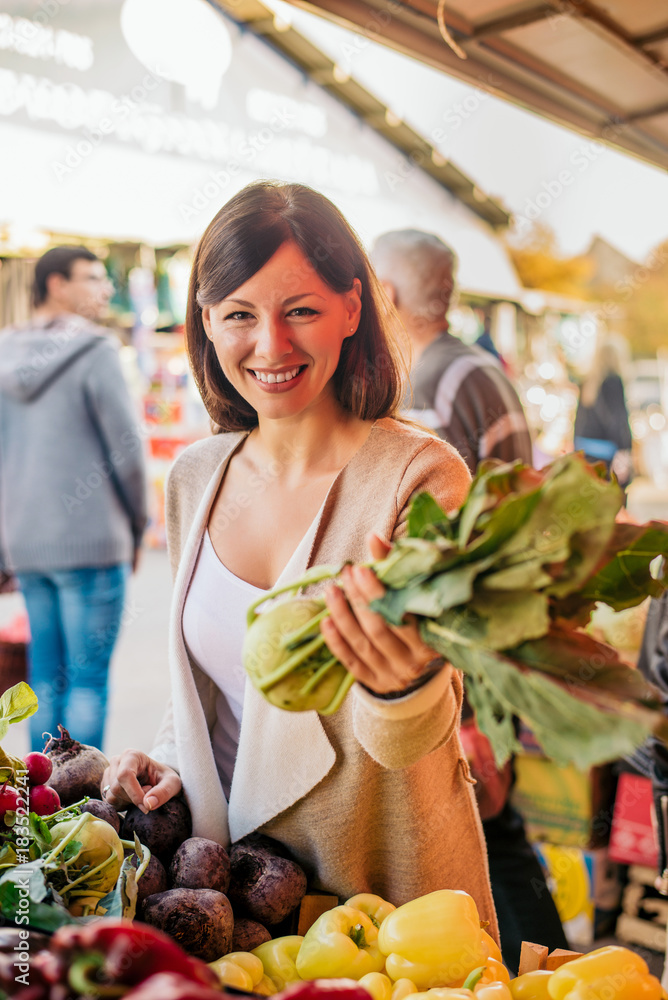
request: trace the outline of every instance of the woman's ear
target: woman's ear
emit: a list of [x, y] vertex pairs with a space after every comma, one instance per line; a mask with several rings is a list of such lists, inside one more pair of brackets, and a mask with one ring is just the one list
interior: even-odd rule
[[208, 339], [212, 341], [212, 330], [210, 316], [210, 306], [203, 306], [202, 309], [202, 321], [205, 332]]
[[362, 285], [360, 280], [355, 278], [351, 290], [347, 293], [346, 300], [347, 316], [350, 335], [355, 333], [360, 322], [362, 307], [361, 297], [362, 293]]

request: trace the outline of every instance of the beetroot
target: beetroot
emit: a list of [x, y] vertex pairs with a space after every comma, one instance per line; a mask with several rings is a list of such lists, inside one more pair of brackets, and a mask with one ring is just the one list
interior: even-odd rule
[[192, 819], [187, 805], [182, 798], [172, 798], [160, 807], [145, 815], [137, 806], [132, 806], [127, 809], [121, 828], [121, 838], [132, 841], [135, 831], [141, 843], [160, 859], [165, 866], [169, 865], [174, 854], [181, 843], [190, 837], [192, 830]]
[[29, 802], [30, 811], [35, 813], [40, 816], [46, 816], [51, 815], [61, 808], [61, 802], [58, 794], [53, 788], [46, 785], [38, 785], [31, 788]]
[[[137, 901], [139, 909], [141, 910], [141, 905], [144, 899], [152, 895], [163, 893], [168, 890], [168, 882], [167, 873], [163, 865], [155, 855], [151, 855], [149, 863], [143, 874], [137, 882]], [[135, 854], [131, 859], [131, 863], [136, 870], [140, 863]]]
[[214, 890], [178, 888], [150, 896], [143, 902], [143, 921], [169, 934], [186, 952], [210, 963], [231, 951], [233, 931], [233, 914], [229, 901], [225, 895]]
[[306, 875], [299, 865], [286, 856], [286, 849], [276, 841], [262, 835], [250, 835], [234, 843], [230, 848], [231, 874], [229, 897], [234, 909], [268, 926], [279, 923], [300, 904], [307, 887]]
[[91, 799], [85, 805], [81, 807], [81, 812], [88, 812], [97, 818], [104, 820], [112, 826], [117, 833], [120, 833], [121, 818], [115, 808], [109, 803], [103, 800], [95, 799]]
[[57, 791], [64, 806], [71, 805], [86, 796], [101, 799], [100, 785], [105, 770], [109, 765], [109, 761], [101, 751], [94, 747], [82, 744], [71, 738], [69, 732], [59, 724], [60, 738], [51, 737], [45, 748], [45, 753], [52, 763], [54, 770], [47, 784]]
[[175, 853], [169, 868], [170, 881], [173, 887], [199, 889], [203, 888], [214, 889], [223, 893], [228, 893], [230, 878], [230, 860], [226, 850], [219, 844], [206, 838], [194, 837], [183, 842]]
[[249, 952], [255, 948], [271, 939], [271, 934], [263, 925], [256, 921], [243, 917], [241, 918], [235, 918], [234, 923], [232, 946], [232, 951], [236, 952], [240, 951]]
[[37, 752], [29, 752], [23, 759], [28, 775], [28, 781], [31, 786], [37, 786], [46, 784], [51, 776], [53, 768], [52, 762], [45, 754]]

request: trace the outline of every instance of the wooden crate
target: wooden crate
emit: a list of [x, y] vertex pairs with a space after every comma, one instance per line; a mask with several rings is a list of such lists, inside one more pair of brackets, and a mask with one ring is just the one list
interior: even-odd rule
[[629, 880], [622, 897], [622, 913], [618, 919], [616, 927], [616, 936], [626, 944], [637, 945], [662, 953], [666, 947], [666, 927], [668, 923], [668, 898], [662, 897], [655, 888], [656, 873], [655, 869], [638, 866], [630, 866], [628, 875]]
[[577, 958], [581, 957], [581, 953], [562, 949], [556, 949], [550, 952], [546, 946], [524, 941], [522, 943], [518, 975], [519, 976], [532, 971], [541, 970], [554, 971], [564, 964]]

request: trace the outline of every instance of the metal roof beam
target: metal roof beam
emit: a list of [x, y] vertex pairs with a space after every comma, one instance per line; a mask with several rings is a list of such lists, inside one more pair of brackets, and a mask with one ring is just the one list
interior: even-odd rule
[[668, 39], [668, 24], [663, 27], [643, 36], [635, 37], [634, 41], [637, 46], [643, 47], [657, 43]]
[[617, 124], [633, 123], [645, 120], [664, 114], [668, 113], [668, 103], [664, 103], [650, 108], [642, 109], [627, 115], [618, 119]]
[[484, 22], [474, 27], [470, 34], [471, 38], [477, 40], [536, 23], [551, 17], [560, 12], [559, 8], [553, 7], [548, 3], [543, 3], [526, 11]]

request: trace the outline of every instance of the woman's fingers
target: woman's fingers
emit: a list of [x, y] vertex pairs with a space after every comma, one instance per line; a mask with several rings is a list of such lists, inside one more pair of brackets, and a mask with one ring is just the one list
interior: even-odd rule
[[342, 575], [345, 595], [339, 587], [329, 587], [325, 598], [332, 617], [323, 621], [321, 628], [330, 651], [343, 663], [356, 679], [379, 693], [401, 690], [418, 676], [423, 665], [432, 658], [430, 651], [418, 640], [418, 654], [422, 659], [416, 659], [416, 651], [405, 641], [399, 630], [390, 629], [381, 616], [369, 609], [368, 602], [384, 593], [384, 589], [368, 569], [357, 567], [346, 569]]
[[359, 624], [372, 644], [385, 658], [392, 659], [397, 658], [410, 661], [414, 677], [418, 673], [422, 666], [433, 658], [433, 653], [421, 638], [415, 620], [412, 616], [409, 624], [397, 627], [388, 625], [382, 616], [369, 608], [370, 602], [382, 596], [386, 592], [371, 570], [360, 567], [348, 567], [342, 574], [344, 589]]
[[128, 749], [122, 754], [111, 758], [109, 767], [105, 770], [101, 784], [104, 799], [116, 808], [121, 809], [131, 804], [136, 805], [144, 814], [160, 806], [180, 791], [181, 783], [179, 775], [166, 765], [154, 761], [143, 752]]
[[148, 811], [158, 808], [177, 794], [181, 789], [182, 785], [180, 777], [174, 770], [165, 765], [160, 765], [162, 773], [155, 776], [159, 778], [157, 783], [147, 793], [144, 798], [144, 804]]
[[382, 539], [376, 533], [371, 533], [365, 538], [371, 555], [374, 560], [378, 560], [384, 558], [390, 550], [391, 547], [389, 543]]

